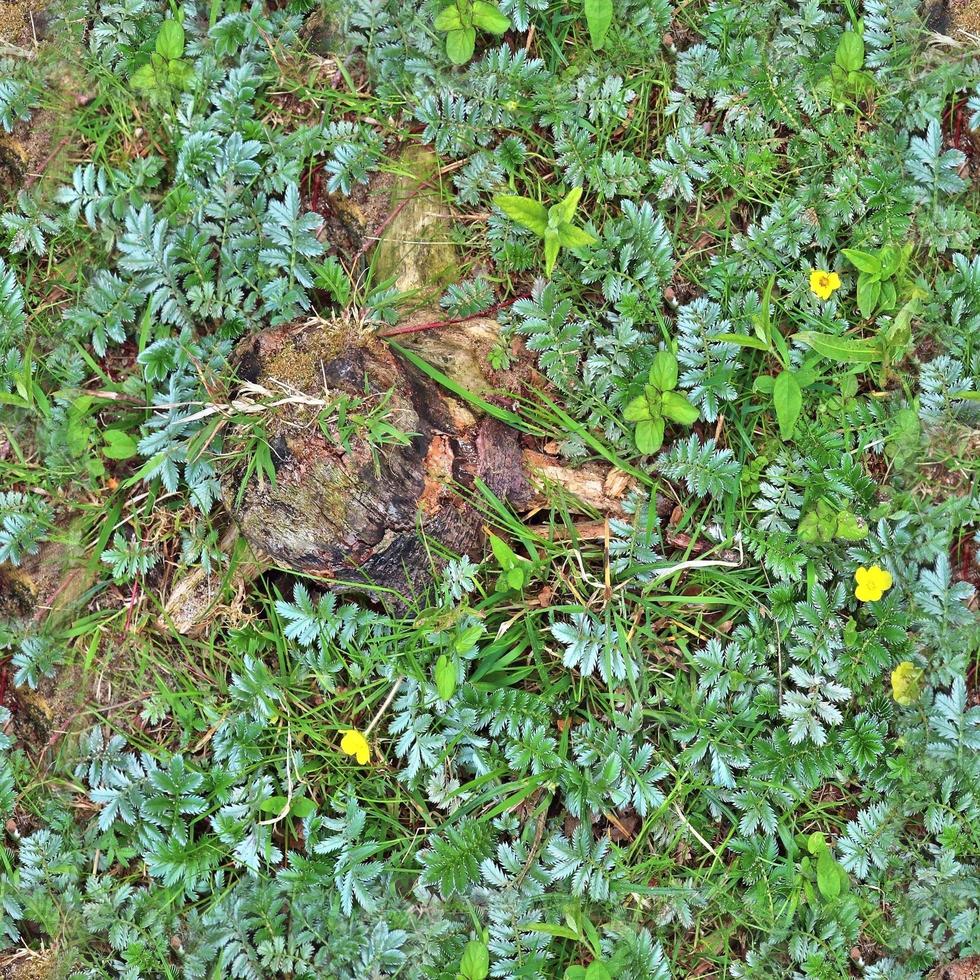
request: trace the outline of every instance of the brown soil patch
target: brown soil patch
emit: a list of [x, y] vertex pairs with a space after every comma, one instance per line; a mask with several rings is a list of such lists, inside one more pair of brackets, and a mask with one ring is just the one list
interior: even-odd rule
[[36, 0], [14, 0], [14, 2], [0, 2], [0, 42], [30, 51], [34, 49], [36, 39], [43, 37], [43, 27], [37, 21], [45, 19], [39, 16], [45, 4]]
[[950, 23], [954, 34], [967, 33], [976, 36], [980, 36], [980, 2], [976, 0], [949, 0]]
[[924, 5], [923, 12], [924, 21], [929, 30], [962, 40], [972, 37], [980, 40], [980, 0], [934, 0]]

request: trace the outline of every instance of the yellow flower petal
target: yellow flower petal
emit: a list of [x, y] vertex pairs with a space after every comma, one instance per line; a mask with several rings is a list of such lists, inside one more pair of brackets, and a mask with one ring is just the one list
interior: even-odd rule
[[344, 734], [341, 743], [341, 750], [348, 755], [355, 757], [357, 762], [362, 765], [368, 763], [371, 752], [369, 743], [362, 733], [356, 730], [347, 730]]
[[883, 595], [894, 584], [891, 574], [877, 565], [873, 565], [869, 568], [859, 567], [855, 572], [855, 579], [856, 585], [855, 596], [859, 601], [866, 602], [878, 601]]
[[810, 274], [809, 283], [811, 291], [819, 297], [824, 300], [828, 299], [836, 289], [840, 287], [841, 283], [839, 275], [835, 272], [831, 272], [824, 270], [813, 269]]

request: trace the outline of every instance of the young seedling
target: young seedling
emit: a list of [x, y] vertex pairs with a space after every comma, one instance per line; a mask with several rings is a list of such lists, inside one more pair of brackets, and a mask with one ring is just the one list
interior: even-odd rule
[[636, 423], [635, 439], [638, 450], [645, 455], [657, 452], [663, 444], [666, 420], [689, 426], [699, 417], [699, 411], [682, 395], [675, 390], [678, 382], [678, 360], [671, 351], [659, 351], [648, 373], [648, 380], [644, 387], [644, 393], [631, 400], [625, 407], [624, 420]]
[[857, 300], [860, 313], [866, 320], [876, 312], [888, 312], [896, 307], [899, 294], [899, 288], [904, 278], [904, 270], [911, 252], [911, 246], [900, 247], [886, 245], [874, 252], [857, 249], [843, 249], [842, 254], [859, 272], [857, 284]]
[[817, 501], [816, 507], [804, 514], [798, 526], [798, 534], [801, 540], [811, 543], [826, 544], [835, 539], [852, 542], [862, 540], [867, 536], [868, 530], [851, 510], [837, 510], [824, 499]]
[[762, 293], [762, 300], [759, 313], [753, 317], [754, 335], [734, 333], [718, 335], [718, 340], [766, 352], [780, 362], [781, 371], [775, 376], [760, 372], [753, 384], [753, 391], [770, 396], [783, 441], [792, 440], [803, 405], [803, 390], [816, 380], [812, 362], [808, 360], [799, 368], [793, 368], [787, 343], [772, 319], [772, 293], [776, 277], [771, 277]]
[[469, 61], [474, 52], [477, 28], [495, 35], [503, 35], [510, 27], [510, 20], [496, 5], [482, 0], [455, 0], [439, 12], [434, 23], [436, 30], [447, 32], [446, 37], [446, 54], [455, 65], [462, 65]]
[[190, 63], [182, 57], [185, 49], [185, 33], [180, 19], [173, 18], [164, 21], [157, 36], [154, 50], [150, 56], [150, 61], [136, 70], [130, 80], [132, 89], [152, 95], [162, 94], [172, 89], [183, 89], [187, 87], [193, 74], [193, 70]]
[[561, 247], [580, 248], [595, 243], [595, 237], [573, 223], [575, 211], [582, 194], [582, 187], [575, 187], [562, 200], [549, 208], [530, 198], [511, 195], [498, 195], [494, 197], [494, 204], [511, 219], [543, 238], [545, 246], [546, 275], [551, 276]]
[[845, 31], [839, 39], [829, 77], [833, 97], [836, 102], [848, 97], [856, 100], [871, 92], [874, 86], [874, 76], [864, 70], [865, 56], [865, 45], [863, 37], [863, 20], [858, 20], [857, 29]]
[[835, 858], [823, 834], [816, 832], [798, 842], [809, 852], [800, 861], [800, 870], [803, 880], [803, 889], [808, 903], [812, 906], [819, 902], [826, 903], [833, 902], [849, 890], [849, 879], [846, 871]]

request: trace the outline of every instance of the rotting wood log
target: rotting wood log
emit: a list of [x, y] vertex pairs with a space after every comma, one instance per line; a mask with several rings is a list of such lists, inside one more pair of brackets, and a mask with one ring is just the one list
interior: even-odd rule
[[[333, 580], [369, 585], [400, 595], [413, 596], [429, 582], [433, 567], [432, 543], [450, 552], [476, 557], [483, 547], [482, 517], [467, 499], [479, 481], [508, 506], [523, 512], [543, 506], [547, 484], [561, 485], [584, 509], [616, 514], [633, 483], [625, 474], [595, 465], [571, 470], [557, 458], [523, 445], [520, 433], [444, 390], [375, 336], [351, 320], [314, 320], [268, 329], [246, 341], [237, 352], [240, 378], [276, 395], [295, 396], [261, 418], [276, 470], [275, 482], [252, 478], [242, 487], [247, 459], [231, 469], [225, 479], [225, 501], [242, 535], [266, 562]], [[470, 392], [486, 392], [491, 385], [480, 370], [482, 346], [493, 334], [491, 321], [475, 321], [449, 333], [417, 336], [412, 346]], [[329, 407], [345, 403], [363, 417], [380, 410], [386, 423], [407, 435], [403, 444], [373, 444], [370, 424], [359, 422], [359, 431], [343, 433], [338, 410]]]
[[[450, 393], [396, 353], [371, 326], [350, 315], [330, 319], [314, 318], [268, 328], [240, 342], [235, 355], [240, 413], [225, 442], [233, 460], [222, 478], [224, 502], [234, 529], [222, 544], [227, 554], [237, 534], [249, 545], [255, 559], [238, 564], [238, 582], [269, 566], [314, 575], [334, 587], [365, 591], [397, 605], [421, 594], [441, 562], [438, 552], [481, 556], [484, 544], [483, 519], [473, 501], [479, 481], [514, 511], [528, 513], [544, 507], [557, 486], [568, 506], [584, 513], [617, 514], [635, 482], [623, 472], [596, 463], [572, 468], [524, 439], [519, 432]], [[360, 252], [373, 251], [374, 266], [419, 300], [420, 309], [401, 326], [440, 319], [425, 294], [456, 277], [448, 216], [437, 189], [438, 165], [434, 155], [415, 149], [399, 160], [400, 177], [378, 189], [390, 202], [381, 226], [355, 228], [348, 247], [361, 238]], [[494, 392], [528, 390], [540, 382], [525, 363], [508, 374], [491, 370], [488, 355], [498, 340], [498, 323], [477, 317], [442, 329], [400, 335], [397, 341], [474, 395], [492, 401]], [[195, 573], [175, 584], [160, 623], [185, 634], [199, 631], [216, 599], [214, 583]], [[257, 439], [268, 442], [276, 480], [256, 476], [251, 460]], [[367, 418], [391, 427], [388, 439], [372, 428]], [[402, 442], [391, 438], [391, 430], [408, 435]]]
[[[272, 328], [246, 339], [236, 351], [237, 373], [254, 400], [236, 402], [245, 411], [227, 440], [238, 460], [223, 475], [223, 498], [237, 534], [247, 542], [255, 558], [238, 565], [239, 582], [270, 566], [313, 575], [337, 587], [391, 597], [396, 605], [424, 591], [440, 563], [437, 551], [480, 557], [484, 546], [483, 519], [473, 500], [477, 479], [512, 509], [526, 514], [546, 506], [557, 490], [573, 510], [617, 516], [636, 481], [621, 471], [594, 462], [573, 468], [535, 447], [523, 445], [522, 434], [450, 394], [402, 358], [361, 323], [343, 318], [331, 320], [313, 319]], [[471, 392], [488, 395], [492, 385], [482, 370], [484, 349], [497, 336], [492, 321], [474, 320], [450, 332], [417, 335], [405, 344]], [[166, 604], [163, 622], [182, 633], [197, 632], [216, 596], [214, 584], [194, 574], [177, 583]], [[248, 464], [257, 438], [267, 441], [276, 473], [274, 482], [257, 476]], [[386, 423], [405, 436], [403, 442], [373, 443], [365, 416], [382, 413]], [[222, 551], [231, 551], [236, 535], [233, 531], [223, 540]], [[345, 403], [349, 432], [338, 409]]]

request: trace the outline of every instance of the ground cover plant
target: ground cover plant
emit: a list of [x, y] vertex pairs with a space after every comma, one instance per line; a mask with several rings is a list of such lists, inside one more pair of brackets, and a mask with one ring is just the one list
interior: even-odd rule
[[[980, 633], [977, 610], [980, 497], [980, 59], [971, 4], [701, 0], [296, 0], [280, 3], [83, 0], [46, 9], [14, 4], [0, 24], [0, 925], [7, 975], [64, 977], [798, 978], [976, 976], [980, 962]], [[263, 388], [242, 364], [247, 341], [337, 324], [467, 411], [486, 416], [553, 475], [521, 505], [483, 478], [453, 488], [476, 519], [474, 546], [455, 553], [420, 527], [428, 583], [399, 596], [253, 555], [235, 515], [287, 478], [285, 410], [305, 413], [301, 439], [336, 457], [363, 451], [365, 482], [417, 445], [397, 389], [376, 392], [360, 374], [341, 392], [314, 363], [309, 379]], [[452, 343], [478, 327], [493, 338], [475, 353], [487, 385], [477, 391], [409, 342]], [[184, 623], [174, 595], [206, 596]]]

